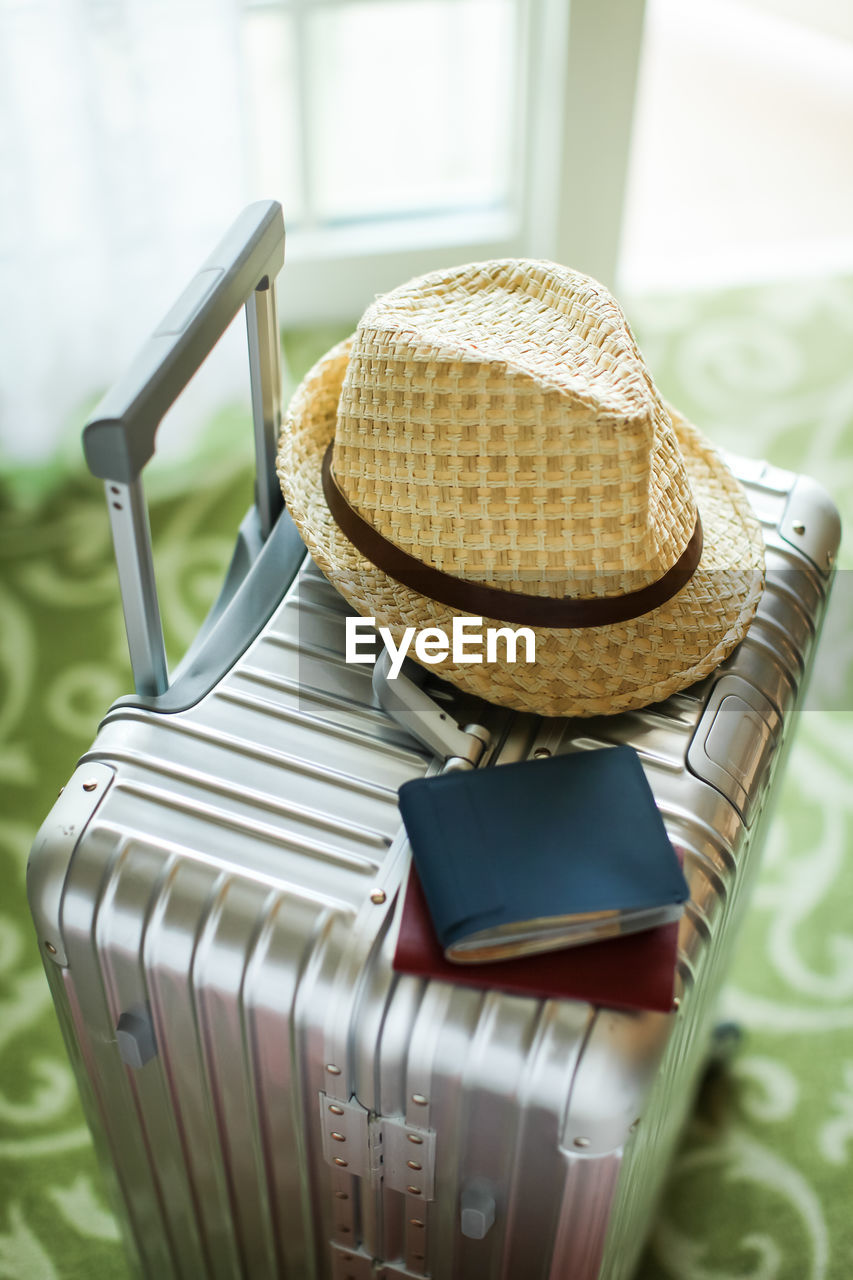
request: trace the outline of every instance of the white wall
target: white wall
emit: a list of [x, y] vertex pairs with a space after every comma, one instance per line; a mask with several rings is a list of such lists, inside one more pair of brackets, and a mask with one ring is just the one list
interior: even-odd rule
[[[252, 191], [243, 118], [244, 89], [234, 63], [240, 12], [238, 0], [150, 0], [86, 10], [89, 38], [81, 43], [79, 9], [63, 0], [30, 0], [0, 12], [0, 465], [41, 462], [60, 449], [79, 458], [78, 428], [93, 398], [127, 361]], [[853, 43], [844, 33], [853, 22], [853, 4], [843, 0], [649, 0], [623, 242], [621, 289], [654, 289], [853, 268]], [[240, 323], [225, 348], [201, 373], [182, 418], [201, 422], [223, 398], [246, 396]], [[400, 280], [420, 267], [400, 261]], [[810, 25], [790, 18], [794, 8]]]
[[[628, 289], [651, 289], [816, 273], [853, 267], [853, 41], [828, 34], [825, 7], [792, 0], [649, 0], [635, 122], [634, 146], [622, 246], [622, 283]], [[824, 19], [818, 27], [773, 12], [781, 8]], [[853, 5], [845, 0], [850, 29], [853, 36]]]

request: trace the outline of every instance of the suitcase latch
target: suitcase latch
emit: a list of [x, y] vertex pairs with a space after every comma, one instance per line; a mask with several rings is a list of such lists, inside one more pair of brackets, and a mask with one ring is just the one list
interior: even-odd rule
[[328, 1163], [350, 1174], [373, 1181], [381, 1177], [383, 1160], [381, 1120], [373, 1116], [354, 1098], [344, 1102], [321, 1092], [319, 1096], [324, 1157]]
[[387, 1262], [377, 1258], [367, 1252], [361, 1247], [354, 1249], [338, 1243], [332, 1243], [332, 1280], [425, 1280], [428, 1272], [411, 1270], [401, 1261]]
[[324, 1159], [336, 1168], [372, 1182], [383, 1180], [388, 1188], [425, 1201], [433, 1200], [434, 1193], [435, 1131], [405, 1123], [404, 1117], [384, 1117], [370, 1113], [354, 1097], [345, 1102], [321, 1092], [319, 1096]]
[[428, 1201], [434, 1199], [435, 1132], [408, 1124], [403, 1117], [383, 1118], [383, 1165], [384, 1179], [388, 1188]]
[[376, 660], [373, 677], [373, 690], [379, 705], [391, 718], [442, 760], [447, 768], [468, 769], [477, 767], [490, 743], [490, 734], [484, 726], [472, 724], [461, 727], [449, 713], [438, 706], [420, 686], [424, 673], [413, 660], [406, 659], [400, 674], [394, 682], [389, 679], [391, 660], [386, 650]]
[[752, 823], [769, 776], [772, 758], [781, 738], [781, 720], [777, 711], [765, 696], [747, 681], [733, 673], [727, 673], [715, 685], [688, 749], [687, 762], [691, 772], [714, 787], [730, 800], [749, 827]]

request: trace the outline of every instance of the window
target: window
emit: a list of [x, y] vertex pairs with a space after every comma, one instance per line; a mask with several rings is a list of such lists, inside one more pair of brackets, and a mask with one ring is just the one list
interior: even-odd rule
[[[242, 35], [249, 189], [257, 196], [276, 196], [284, 206], [289, 242], [280, 300], [284, 317], [305, 320], [357, 315], [375, 293], [419, 271], [481, 257], [521, 254], [564, 257], [608, 279], [613, 276], [643, 4], [638, 0], [534, 0], [244, 0]], [[612, 214], [591, 218], [592, 188], [603, 185]]]
[[299, 227], [329, 228], [422, 215], [505, 209], [509, 192], [509, 178], [517, 143], [513, 108], [519, 100], [521, 7], [517, 0], [371, 0], [360, 3], [255, 3], [245, 13], [246, 48], [251, 72], [247, 92], [253, 128], [254, 163], [268, 186], [292, 192], [292, 222]]
[[[0, 201], [0, 294], [17, 300], [0, 325], [5, 360], [0, 368], [0, 444], [21, 459], [50, 455], [63, 432], [77, 457], [77, 425], [88, 406], [128, 363], [196, 267], [249, 198], [280, 198], [288, 227], [287, 263], [279, 291], [282, 320], [292, 325], [322, 320], [352, 321], [374, 296], [419, 272], [494, 255], [549, 256], [613, 280], [643, 0], [197, 0], [100, 0], [71, 5], [55, 0], [0, 5], [0, 96], [10, 128], [0, 128], [0, 181], [9, 198]], [[217, 358], [215, 404], [244, 372], [236, 351], [233, 365]]]

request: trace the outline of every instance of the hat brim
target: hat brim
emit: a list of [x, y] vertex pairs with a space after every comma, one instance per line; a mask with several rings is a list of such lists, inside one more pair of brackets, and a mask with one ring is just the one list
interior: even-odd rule
[[[761, 528], [738, 481], [700, 432], [670, 407], [672, 420], [703, 527], [704, 541], [700, 564], [686, 585], [666, 603], [636, 619], [612, 625], [571, 629], [535, 628], [535, 662], [456, 664], [449, 655], [434, 671], [446, 680], [483, 698], [517, 710], [552, 716], [589, 716], [621, 712], [660, 701], [711, 673], [742, 639], [757, 608], [764, 582], [764, 541]], [[277, 469], [288, 508], [317, 566], [359, 613], [388, 628], [398, 643], [406, 627], [438, 627], [449, 631], [460, 611], [418, 594], [382, 572], [356, 549], [332, 518], [324, 496], [321, 473], [322, 458], [335, 433], [337, 410], [351, 339], [332, 348], [308, 373], [294, 394], [282, 427]], [[483, 619], [483, 627], [507, 625], [499, 619]]]

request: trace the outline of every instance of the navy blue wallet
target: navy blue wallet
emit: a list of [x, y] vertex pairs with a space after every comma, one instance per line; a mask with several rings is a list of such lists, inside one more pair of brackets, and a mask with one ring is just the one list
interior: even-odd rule
[[487, 962], [580, 944], [654, 927], [678, 919], [689, 891], [637, 754], [628, 746], [578, 752], [476, 771], [454, 772], [408, 782], [400, 788], [399, 803], [432, 921], [446, 958], [457, 962]]

